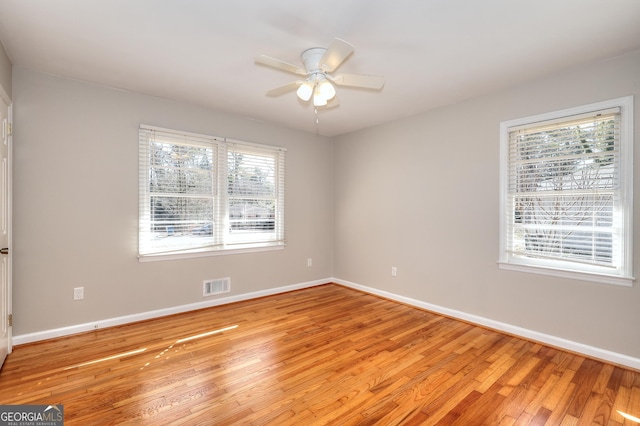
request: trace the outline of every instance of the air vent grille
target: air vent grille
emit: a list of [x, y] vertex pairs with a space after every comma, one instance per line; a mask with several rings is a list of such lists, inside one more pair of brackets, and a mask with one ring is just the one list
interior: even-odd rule
[[216, 279], [206, 280], [203, 281], [203, 297], [224, 293], [230, 292], [230, 277]]

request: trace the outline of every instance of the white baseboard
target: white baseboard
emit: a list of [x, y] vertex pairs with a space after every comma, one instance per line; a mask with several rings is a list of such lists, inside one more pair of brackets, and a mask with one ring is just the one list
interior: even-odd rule
[[336, 278], [331, 280], [338, 284], [385, 298], [389, 299], [461, 320], [535, 341], [590, 357], [638, 370], [640, 370], [640, 359], [603, 349], [591, 346], [550, 335], [489, 319], [406, 297]]
[[83, 332], [176, 314], [221, 305], [317, 286], [332, 282], [361, 291], [468, 322], [556, 347], [634, 369], [640, 371], [640, 359], [531, 330], [421, 301], [336, 278], [318, 280], [210, 300], [119, 317], [27, 334], [13, 336], [13, 345], [18, 345], [75, 334]]
[[14, 346], [44, 340], [105, 328], [186, 312], [211, 307], [272, 295], [320, 285], [331, 282], [330, 278], [318, 280], [280, 287], [254, 292], [213, 299], [201, 302], [134, 314], [87, 323], [20, 335], [13, 336], [12, 342]]

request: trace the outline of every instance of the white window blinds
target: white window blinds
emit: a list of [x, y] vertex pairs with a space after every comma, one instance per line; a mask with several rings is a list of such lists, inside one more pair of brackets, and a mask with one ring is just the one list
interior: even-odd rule
[[274, 238], [279, 241], [284, 237], [278, 233], [283, 229], [282, 221], [284, 216], [281, 211], [284, 201], [284, 191], [282, 187], [284, 180], [284, 156], [274, 156], [272, 152], [259, 147], [242, 145], [235, 143], [227, 149], [228, 192], [229, 241], [245, 241], [247, 237], [256, 240], [268, 240]]
[[503, 155], [506, 159], [503, 198], [503, 260], [508, 262], [616, 276], [630, 276], [630, 191], [625, 190], [630, 184], [630, 170], [625, 170], [629, 162], [622, 161], [623, 146], [620, 107], [615, 107], [506, 127], [506, 144], [503, 148]]
[[285, 149], [252, 144], [141, 125], [139, 132], [140, 205], [139, 244], [139, 256], [250, 248], [255, 245], [282, 244], [284, 240], [284, 195]]

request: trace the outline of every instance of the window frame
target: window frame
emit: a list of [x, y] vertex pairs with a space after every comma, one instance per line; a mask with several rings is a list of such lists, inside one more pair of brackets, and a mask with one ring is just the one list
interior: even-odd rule
[[[500, 165], [499, 256], [498, 265], [500, 269], [524, 272], [624, 286], [632, 286], [635, 279], [632, 274], [633, 258], [633, 96], [618, 98], [536, 115], [504, 121], [500, 123]], [[616, 192], [620, 199], [618, 213], [622, 229], [619, 249], [613, 256], [619, 256], [619, 264], [614, 268], [597, 267], [590, 265], [584, 265], [566, 260], [538, 258], [512, 254], [509, 249], [509, 229], [515, 221], [515, 214], [508, 214], [507, 210], [509, 193], [509, 136], [510, 130], [517, 127], [536, 126], [541, 122], [556, 121], [566, 122], [576, 116], [606, 110], [613, 108], [620, 108], [620, 122], [618, 188]]]
[[[139, 130], [139, 214], [138, 237], [138, 258], [140, 262], [163, 260], [169, 260], [285, 249], [286, 244], [284, 220], [286, 149], [281, 147], [259, 144], [141, 124]], [[212, 207], [211, 237], [202, 240], [202, 244], [195, 244], [189, 247], [162, 250], [149, 244], [151, 237], [151, 198], [154, 193], [150, 188], [150, 172], [151, 168], [149, 152], [150, 139], [148, 135], [156, 132], [167, 139], [169, 144], [190, 146], [205, 146], [214, 152], [211, 167], [213, 174], [210, 196], [213, 200]], [[275, 207], [273, 232], [254, 232], [255, 238], [233, 238], [233, 233], [230, 229], [229, 202], [229, 154], [238, 150], [258, 156], [273, 157], [274, 165], [274, 201]]]

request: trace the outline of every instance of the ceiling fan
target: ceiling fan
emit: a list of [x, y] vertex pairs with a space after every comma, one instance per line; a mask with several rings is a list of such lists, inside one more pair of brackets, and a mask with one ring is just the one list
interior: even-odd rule
[[327, 106], [333, 106], [338, 103], [334, 85], [379, 90], [384, 86], [384, 77], [378, 76], [354, 74], [343, 74], [331, 75], [354, 51], [354, 47], [349, 43], [336, 37], [327, 48], [313, 47], [302, 52], [301, 58], [304, 68], [262, 54], [255, 59], [256, 63], [264, 65], [303, 76], [304, 78], [270, 90], [265, 93], [269, 96], [277, 96], [295, 90], [299, 98], [306, 102], [313, 98], [314, 107]]

